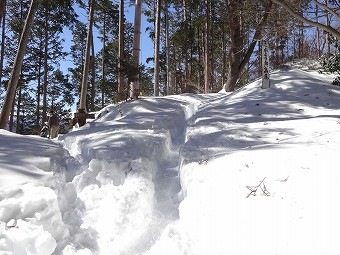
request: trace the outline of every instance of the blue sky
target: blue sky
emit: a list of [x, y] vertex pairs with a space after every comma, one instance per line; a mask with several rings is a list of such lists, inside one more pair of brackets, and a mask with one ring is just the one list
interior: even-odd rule
[[[153, 42], [149, 37], [148, 32], [144, 32], [149, 25], [144, 15], [142, 15], [141, 32], [141, 47], [140, 64], [146, 64], [146, 59], [153, 56]], [[65, 28], [64, 33], [65, 44], [64, 49], [69, 52], [71, 44], [72, 36], [71, 32]], [[132, 23], [134, 22], [134, 5], [130, 6], [132, 7], [126, 6], [125, 9], [125, 15], [127, 20]], [[67, 69], [72, 66], [72, 61], [69, 57], [65, 60], [61, 62], [61, 70], [67, 73]], [[97, 52], [101, 49], [101, 44], [97, 36], [99, 35], [98, 31], [94, 28], [95, 48]], [[88, 17], [86, 12], [84, 10], [78, 9], [79, 18], [84, 22], [87, 22]]]

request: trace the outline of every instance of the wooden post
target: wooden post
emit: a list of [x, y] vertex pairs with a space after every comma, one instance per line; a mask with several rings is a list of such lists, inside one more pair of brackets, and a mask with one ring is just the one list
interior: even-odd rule
[[270, 83], [269, 64], [269, 51], [268, 44], [266, 39], [262, 39], [261, 43], [262, 47], [262, 88], [265, 89], [270, 87]]

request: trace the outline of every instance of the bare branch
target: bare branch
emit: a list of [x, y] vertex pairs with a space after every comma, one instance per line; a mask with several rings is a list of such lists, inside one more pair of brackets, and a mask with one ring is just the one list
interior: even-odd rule
[[250, 190], [250, 193], [245, 197], [248, 198], [251, 196], [255, 196], [257, 195], [257, 191], [260, 189], [262, 191], [262, 195], [269, 196], [270, 196], [270, 194], [267, 189], [264, 183], [264, 181], [266, 178], [266, 177], [256, 186], [246, 186], [246, 188]]
[[279, 5], [284, 8], [287, 12], [297, 19], [312, 26], [318, 27], [331, 34], [335, 37], [340, 39], [340, 34], [337, 30], [330, 26], [327, 26], [321, 23], [312, 21], [297, 13], [293, 10], [291, 6], [288, 5], [286, 1], [282, 0], [273, 0], [271, 1]]
[[326, 10], [333, 15], [339, 20], [340, 20], [340, 15], [335, 11], [326, 5], [326, 4], [318, 2], [317, 0], [312, 0], [312, 2], [313, 2], [317, 5], [321, 7]]

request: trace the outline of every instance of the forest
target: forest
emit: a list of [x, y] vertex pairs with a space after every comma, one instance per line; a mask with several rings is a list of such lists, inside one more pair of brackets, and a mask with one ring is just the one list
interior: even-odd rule
[[[261, 41], [267, 40], [270, 69], [275, 70], [294, 60], [306, 58], [319, 61], [325, 72], [339, 72], [339, 60], [337, 37], [339, 39], [340, 1], [334, 0], [142, 0], [131, 1], [117, 0], [0, 0], [0, 51], [0, 102], [2, 109], [0, 127], [21, 134], [38, 134], [43, 124], [47, 119], [47, 113], [51, 109], [57, 112], [61, 121], [61, 133], [68, 132], [65, 124], [69, 122], [74, 107], [91, 112], [97, 111], [111, 104], [144, 96], [161, 96], [185, 93], [213, 93], [221, 90], [232, 91], [262, 76], [262, 57]], [[141, 44], [141, 34], [146, 35], [152, 39], [154, 51], [148, 56], [146, 64], [140, 62]], [[126, 19], [126, 11], [133, 8], [135, 14], [133, 23]], [[141, 15], [146, 17], [148, 25], [144, 32], [140, 30]], [[66, 46], [66, 36], [70, 36], [71, 46]], [[71, 64], [65, 69], [65, 61]]]

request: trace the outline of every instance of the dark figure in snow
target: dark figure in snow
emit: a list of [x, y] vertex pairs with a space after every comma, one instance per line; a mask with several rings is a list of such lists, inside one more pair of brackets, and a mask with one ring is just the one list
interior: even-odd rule
[[49, 111], [49, 115], [48, 124], [50, 129], [49, 138], [52, 139], [57, 137], [58, 135], [59, 127], [59, 123], [57, 115], [55, 114], [53, 110], [51, 110]]
[[87, 115], [84, 109], [78, 109], [77, 112], [74, 113], [74, 118], [70, 120], [70, 122], [68, 126], [66, 126], [70, 129], [77, 124], [78, 124], [79, 127], [85, 126], [86, 122]]
[[86, 123], [86, 113], [84, 109], [78, 109], [77, 120], [79, 127], [81, 127], [85, 125]]

